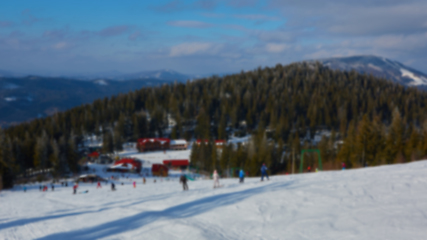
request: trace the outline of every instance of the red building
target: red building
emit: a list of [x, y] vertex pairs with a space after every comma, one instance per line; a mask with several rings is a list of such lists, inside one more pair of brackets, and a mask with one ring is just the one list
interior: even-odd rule
[[153, 164], [152, 167], [152, 175], [154, 176], [158, 176], [167, 177], [168, 175], [168, 169], [165, 165], [161, 164]]
[[189, 164], [189, 160], [187, 159], [170, 159], [166, 160], [163, 160], [163, 164], [169, 167], [170, 168], [184, 168], [188, 166]]
[[170, 139], [166, 138], [140, 138], [142, 139], [138, 139], [137, 145], [137, 149], [141, 152], [152, 151], [161, 150], [165, 150], [169, 149], [170, 143]]
[[96, 151], [93, 152], [87, 155], [88, 158], [92, 159], [96, 159], [101, 155]]

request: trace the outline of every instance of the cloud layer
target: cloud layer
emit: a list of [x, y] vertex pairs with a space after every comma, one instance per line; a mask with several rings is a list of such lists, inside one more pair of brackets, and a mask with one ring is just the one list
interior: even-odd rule
[[76, 73], [80, 72], [116, 70], [128, 72], [169, 68], [186, 73], [211, 73], [234, 72], [256, 68], [258, 66], [273, 66], [278, 63], [286, 64], [292, 62], [308, 59], [367, 54], [383, 56], [400, 61], [422, 71], [427, 72], [427, 23], [427, 2], [419, 0], [398, 1], [394, 0], [363, 0], [359, 1], [341, 0], [269, 0], [265, 1], [219, 0], [193, 0], [189, 1], [171, 0], [163, 0], [155, 4], [141, 1], [129, 1], [126, 6], [117, 3], [107, 2], [103, 6], [95, 5], [81, 6], [69, 5], [66, 13], [59, 15], [55, 13], [62, 6], [56, 5], [50, 8], [36, 7], [28, 0], [25, 4], [10, 4], [8, 11], [0, 9], [0, 69], [22, 72], [53, 72]]

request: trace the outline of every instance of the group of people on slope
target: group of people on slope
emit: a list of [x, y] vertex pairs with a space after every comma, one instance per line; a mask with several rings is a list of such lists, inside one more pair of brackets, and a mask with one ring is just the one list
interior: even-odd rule
[[[214, 170], [212, 177], [214, 181], [214, 183], [213, 188], [217, 188], [221, 187], [220, 183], [219, 182], [219, 175], [217, 171], [218, 170]], [[267, 171], [268, 169], [264, 163], [261, 168], [260, 170], [261, 172], [261, 181], [263, 181], [265, 176], [269, 181], [269, 177]], [[184, 192], [185, 191], [188, 190], [187, 179], [186, 175], [184, 173], [180, 178], [180, 183], [182, 183]], [[239, 174], [239, 183], [243, 183], [244, 181], [245, 175], [245, 171], [244, 173], [243, 169], [240, 169]]]

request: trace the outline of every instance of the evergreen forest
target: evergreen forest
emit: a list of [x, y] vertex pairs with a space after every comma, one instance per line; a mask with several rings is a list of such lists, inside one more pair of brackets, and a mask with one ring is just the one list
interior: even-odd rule
[[[184, 83], [165, 84], [158, 87], [149, 87], [99, 100], [42, 119], [38, 119], [0, 130], [0, 171], [4, 187], [10, 187], [16, 178], [25, 178], [28, 169], [36, 170], [53, 169], [54, 176], [59, 177], [67, 173], [78, 173], [80, 160], [84, 157], [80, 149], [84, 136], [94, 134], [103, 137], [103, 153], [109, 153], [121, 150], [123, 142], [134, 142], [141, 137], [163, 137], [210, 140], [209, 144], [192, 147], [191, 166], [199, 171], [211, 172], [214, 168], [223, 174], [229, 168], [243, 168], [251, 176], [258, 175], [260, 166], [265, 162], [271, 174], [291, 173], [293, 158], [298, 169], [301, 149], [319, 148], [324, 170], [339, 169], [344, 162], [348, 168], [407, 162], [423, 159], [427, 156], [427, 93], [416, 88], [409, 88], [381, 79], [351, 71], [347, 72], [331, 70], [318, 63], [303, 63], [278, 65], [221, 77], [216, 76]], [[237, 136], [252, 135], [248, 144], [227, 145], [220, 151], [216, 151], [212, 140], [229, 138], [231, 133]], [[325, 136], [314, 146], [311, 140], [319, 130], [328, 130], [332, 134]], [[308, 166], [317, 167], [317, 155], [307, 154], [304, 169]], [[176, 126], [166, 136], [167, 118], [168, 114], [176, 120]]]

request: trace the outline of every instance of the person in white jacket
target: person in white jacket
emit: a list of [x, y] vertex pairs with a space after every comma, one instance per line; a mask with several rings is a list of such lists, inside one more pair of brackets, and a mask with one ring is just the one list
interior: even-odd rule
[[214, 169], [213, 176], [214, 184], [214, 188], [220, 187], [219, 180], [219, 176], [216, 169], [215, 171]]

